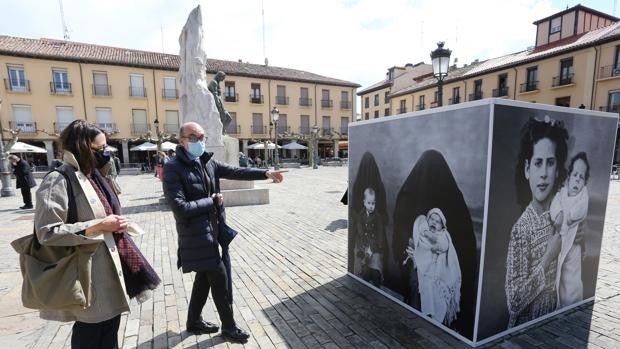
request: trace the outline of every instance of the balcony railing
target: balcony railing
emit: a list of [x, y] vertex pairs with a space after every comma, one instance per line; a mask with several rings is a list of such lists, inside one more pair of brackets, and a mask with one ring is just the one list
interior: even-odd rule
[[460, 103], [460, 96], [458, 96], [448, 99], [448, 104], [453, 105], [451, 104], [456, 104]]
[[130, 86], [129, 89], [129, 96], [132, 97], [146, 97], [146, 89], [143, 87]]
[[401, 107], [398, 109], [400, 114], [405, 113], [407, 112], [407, 108], [405, 107]]
[[309, 126], [300, 126], [299, 129], [299, 133], [302, 135], [309, 135], [311, 133], [311, 129], [313, 129]]
[[59, 134], [71, 123], [67, 122], [54, 122], [53, 127], [54, 125], [54, 132]]
[[143, 134], [150, 130], [150, 125], [146, 123], [133, 123], [130, 125], [131, 133], [131, 134], [136, 135]]
[[241, 125], [230, 123], [232, 124], [229, 124], [226, 130], [226, 133], [230, 135], [236, 135], [241, 134]]
[[425, 108], [425, 104], [420, 104], [416, 105], [416, 111], [424, 110]]
[[483, 98], [483, 92], [479, 92], [477, 93], [473, 93], [469, 94], [469, 101], [479, 100]]
[[310, 98], [300, 98], [299, 101], [299, 105], [302, 106], [312, 106], [312, 99]]
[[559, 76], [553, 77], [552, 83], [552, 87], [556, 87], [561, 86], [568, 85], [573, 83], [573, 80], [574, 74], [567, 74], [569, 75]]
[[64, 83], [56, 82], [52, 81], [51, 83], [50, 81], [50, 93], [53, 95], [71, 95], [72, 93], [72, 87], [71, 83]]
[[224, 96], [224, 100], [227, 102], [238, 102], [239, 98], [238, 97], [238, 93], [225, 93]]
[[538, 90], [538, 81], [531, 81], [524, 83], [520, 84], [520, 92], [522, 93], [527, 92], [534, 91]]
[[176, 89], [164, 89], [166, 88], [162, 89], [162, 98], [165, 99], [171, 100], [178, 99], [178, 90]]
[[250, 103], [259, 104], [265, 103], [264, 102], [264, 96], [262, 95], [257, 95], [251, 94], [249, 95], [250, 101]]
[[278, 134], [281, 134], [290, 133], [291, 127], [287, 125], [282, 125], [278, 124], [277, 129]]
[[267, 128], [268, 130], [268, 126], [264, 125], [251, 125], [251, 133], [254, 134], [266, 134], [268, 133]]
[[289, 103], [289, 97], [285, 96], [276, 96], [276, 104], [279, 105], [288, 105]]
[[334, 129], [331, 127], [323, 127], [322, 126], [321, 131], [322, 136], [331, 136], [333, 133]]
[[111, 85], [99, 84], [92, 84], [92, 92], [94, 96], [111, 96]]
[[340, 134], [345, 136], [348, 135], [348, 127], [342, 126], [340, 128]]
[[384, 99], [384, 104], [389, 104], [390, 100], [391, 99], [387, 96], [385, 96]]
[[321, 100], [321, 107], [324, 108], [332, 108], [333, 106], [333, 100], [329, 99], [330, 100]]
[[508, 87], [501, 87], [503, 88], [493, 89], [492, 92], [492, 96], [495, 97], [499, 97], [508, 96]]
[[23, 121], [9, 121], [9, 128], [13, 130], [19, 130], [21, 135], [22, 134], [27, 134], [31, 135], [33, 134], [37, 134], [37, 123], [35, 122]]
[[610, 106], [603, 106], [599, 107], [600, 112], [601, 111], [610, 112], [620, 113], [620, 105], [614, 105]]
[[117, 127], [116, 123], [100, 123], [98, 122], [97, 121], [96, 126], [106, 133], [115, 133], [119, 132]]
[[604, 66], [600, 68], [599, 73], [599, 79], [614, 77], [620, 77], [620, 62], [619, 65], [614, 65]]
[[30, 85], [29, 80], [20, 80], [18, 81], [10, 79], [4, 79], [4, 81], [5, 89], [9, 91], [16, 92], [30, 92]]
[[343, 109], [351, 109], [352, 104], [351, 101], [347, 100], [341, 100], [340, 103], [340, 108]]
[[179, 131], [180, 127], [178, 123], [164, 123], [163, 126], [164, 132], [169, 133], [179, 134]]

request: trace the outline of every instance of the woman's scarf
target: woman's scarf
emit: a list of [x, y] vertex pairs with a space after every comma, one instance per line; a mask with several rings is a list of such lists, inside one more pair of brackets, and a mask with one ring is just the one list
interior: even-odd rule
[[[141, 295], [150, 290], [154, 290], [161, 282], [161, 280], [155, 271], [142, 254], [131, 237], [125, 232], [113, 234], [114, 240], [119, 253], [127, 294], [131, 298]], [[121, 215], [121, 207], [118, 198], [106, 180], [98, 170], [94, 170], [92, 175], [87, 176], [104, 207], [106, 215], [114, 214]]]

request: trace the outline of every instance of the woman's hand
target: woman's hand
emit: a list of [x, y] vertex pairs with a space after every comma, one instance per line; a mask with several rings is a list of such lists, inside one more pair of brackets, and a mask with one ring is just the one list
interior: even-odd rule
[[113, 232], [111, 233], [121, 232], [127, 229], [128, 224], [128, 220], [126, 217], [112, 214], [114, 215], [109, 215], [97, 224], [90, 227], [86, 229], [85, 234], [87, 236], [95, 236], [100, 235], [107, 232]]

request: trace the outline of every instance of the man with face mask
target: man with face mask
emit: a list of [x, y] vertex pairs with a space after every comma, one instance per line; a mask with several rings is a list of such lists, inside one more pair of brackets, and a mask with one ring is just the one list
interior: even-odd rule
[[205, 147], [206, 138], [204, 129], [197, 123], [187, 122], [180, 129], [180, 140], [176, 150], [176, 156], [164, 165], [163, 192], [175, 218], [178, 237], [177, 265], [185, 273], [196, 272], [188, 308], [187, 331], [194, 334], [216, 333], [219, 329], [215, 324], [203, 321], [201, 314], [211, 288], [213, 297], [221, 322], [223, 336], [238, 342], [245, 342], [249, 337], [248, 333], [236, 325], [233, 315], [230, 277], [219, 251], [218, 244], [224, 248], [224, 232], [219, 231], [225, 217], [223, 204], [224, 199], [220, 191], [219, 178], [239, 180], [253, 180], [272, 179], [276, 184], [283, 180], [283, 171], [274, 171], [249, 168], [241, 168], [233, 167], [212, 158], [212, 153], [207, 153]]
[[36, 183], [33, 176], [31, 167], [26, 161], [22, 160], [19, 156], [15, 155], [10, 155], [8, 159], [12, 166], [13, 166], [17, 189], [21, 189], [24, 205], [19, 209], [32, 209], [33, 207], [31, 191], [31, 188], [35, 187]]

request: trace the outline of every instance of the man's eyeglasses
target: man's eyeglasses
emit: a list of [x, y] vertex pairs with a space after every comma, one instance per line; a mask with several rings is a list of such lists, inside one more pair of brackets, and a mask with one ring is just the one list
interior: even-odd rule
[[185, 138], [189, 140], [189, 141], [193, 143], [198, 142], [204, 142], [209, 138], [204, 135], [198, 136], [191, 134], [187, 136], [182, 136], [179, 138]]

